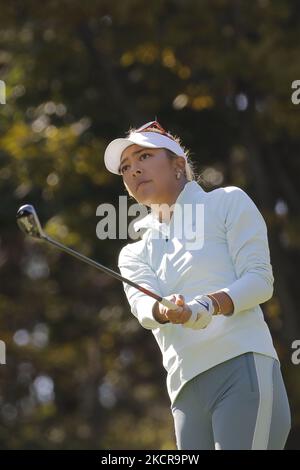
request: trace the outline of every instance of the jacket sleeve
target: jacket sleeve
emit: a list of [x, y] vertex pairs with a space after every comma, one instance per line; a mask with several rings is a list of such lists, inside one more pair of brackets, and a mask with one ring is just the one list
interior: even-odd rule
[[[150, 266], [139, 256], [134, 253], [128, 246], [123, 247], [119, 255], [118, 265], [121, 275], [146, 288], [157, 294], [162, 296], [158, 283], [157, 276]], [[164, 324], [157, 321], [153, 318], [152, 310], [155, 300], [127, 283], [123, 282], [124, 290], [131, 308], [131, 311], [145, 329], [154, 329], [164, 327]]]
[[260, 212], [252, 200], [242, 189], [235, 187], [228, 187], [227, 202], [225, 212], [225, 224], [228, 247], [234, 267], [237, 279], [234, 283], [220, 290], [228, 293], [232, 300], [234, 305], [234, 314], [247, 309], [250, 309], [270, 299], [273, 294], [273, 284], [274, 280], [270, 258], [266, 224]]

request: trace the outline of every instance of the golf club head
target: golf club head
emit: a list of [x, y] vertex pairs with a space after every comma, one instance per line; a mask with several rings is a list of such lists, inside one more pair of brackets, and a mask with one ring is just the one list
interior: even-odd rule
[[28, 204], [21, 206], [17, 212], [16, 219], [17, 217], [17, 222], [21, 230], [26, 234], [31, 236], [35, 238], [44, 238], [45, 236], [40, 223], [38, 217], [34, 208], [32, 205]]

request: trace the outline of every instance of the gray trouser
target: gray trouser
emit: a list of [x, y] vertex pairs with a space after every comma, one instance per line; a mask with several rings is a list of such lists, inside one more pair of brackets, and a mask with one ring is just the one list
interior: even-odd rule
[[283, 449], [285, 445], [291, 426], [290, 408], [282, 376], [279, 362], [273, 358], [260, 354], [249, 352], [224, 362], [198, 375], [186, 383], [179, 393], [171, 408], [174, 420], [177, 448], [184, 450], [234, 450]]

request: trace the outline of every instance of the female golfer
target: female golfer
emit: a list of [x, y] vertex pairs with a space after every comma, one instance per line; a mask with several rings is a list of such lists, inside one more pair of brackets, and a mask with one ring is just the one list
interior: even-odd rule
[[119, 268], [122, 275], [174, 302], [175, 308], [169, 309], [131, 286], [123, 284], [133, 314], [144, 328], [151, 330], [162, 352], [164, 366], [167, 372], [167, 386], [174, 420], [177, 448], [185, 450], [218, 449], [283, 449], [290, 430], [290, 409], [277, 354], [268, 328], [259, 305], [271, 298], [273, 291], [273, 277], [268, 245], [266, 224], [255, 204], [243, 190], [233, 186], [220, 188], [207, 192], [196, 182], [187, 152], [178, 138], [164, 130], [156, 120], [130, 131], [126, 137], [113, 140], [106, 148], [104, 157], [106, 168], [111, 172], [122, 176], [127, 191], [136, 201], [149, 209], [147, 216], [135, 222], [135, 229], [141, 231], [142, 239], [124, 246], [119, 255]]

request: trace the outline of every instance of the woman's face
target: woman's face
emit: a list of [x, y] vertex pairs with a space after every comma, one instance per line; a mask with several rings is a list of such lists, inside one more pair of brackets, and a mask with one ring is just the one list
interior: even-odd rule
[[[181, 157], [169, 159], [164, 148], [156, 149], [147, 148], [134, 144], [124, 150], [121, 157], [120, 170], [125, 185], [128, 191], [139, 203], [150, 206], [152, 204], [172, 203], [176, 197], [180, 183], [176, 178], [176, 173], [181, 169], [182, 173], [185, 165], [185, 160]], [[182, 183], [183, 175], [180, 179]]]

